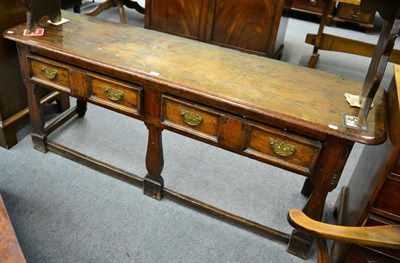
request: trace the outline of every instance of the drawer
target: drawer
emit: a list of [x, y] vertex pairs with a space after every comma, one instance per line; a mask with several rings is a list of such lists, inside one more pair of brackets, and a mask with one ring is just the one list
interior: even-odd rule
[[219, 140], [219, 129], [222, 117], [222, 113], [213, 110], [194, 103], [177, 99], [167, 96], [163, 96], [162, 103], [162, 121], [165, 125], [184, 132], [188, 133], [216, 142]]
[[322, 146], [321, 142], [310, 139], [282, 130], [270, 127], [253, 124], [248, 125], [248, 133], [244, 149], [245, 153], [267, 162], [286, 169], [305, 175], [311, 174], [320, 152]]
[[303, 11], [307, 12], [316, 13], [320, 15], [322, 14], [324, 6], [324, 1], [322, 0], [293, 0], [292, 3], [292, 9]]
[[36, 82], [42, 84], [47, 85], [56, 89], [63, 91], [70, 92], [69, 83], [69, 70], [67, 66], [63, 64], [51, 60], [39, 58], [41, 59], [29, 57], [31, 73], [31, 79]]
[[344, 19], [362, 22], [368, 23], [372, 21], [375, 15], [372, 13], [367, 13], [361, 12], [360, 7], [356, 5], [353, 5], [344, 3], [340, 3], [339, 2], [336, 16], [337, 16]]
[[387, 178], [384, 184], [373, 205], [373, 211], [376, 209], [387, 214], [389, 218], [400, 218], [400, 180], [395, 180], [393, 175], [392, 176]]
[[134, 85], [130, 83], [127, 83], [103, 76], [98, 75], [96, 74], [88, 73], [87, 77], [89, 92], [89, 101], [102, 106], [130, 115], [141, 115], [141, 110], [143, 87], [140, 85]]

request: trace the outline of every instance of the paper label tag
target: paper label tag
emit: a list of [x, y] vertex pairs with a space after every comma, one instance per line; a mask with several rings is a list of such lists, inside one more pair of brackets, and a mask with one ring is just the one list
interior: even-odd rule
[[[361, 101], [360, 96], [347, 93], [343, 94], [345, 95], [346, 100], [352, 108], [353, 107], [361, 108]], [[370, 108], [373, 108], [373, 104], [372, 104]]]
[[27, 29], [24, 30], [23, 33], [24, 36], [43, 36], [44, 32], [44, 29], [42, 28], [37, 28], [35, 32], [31, 32]]
[[350, 93], [346, 93], [344, 94], [346, 99], [346, 100], [349, 104], [352, 107], [356, 107], [360, 108], [361, 106], [360, 96], [356, 95], [348, 94]]

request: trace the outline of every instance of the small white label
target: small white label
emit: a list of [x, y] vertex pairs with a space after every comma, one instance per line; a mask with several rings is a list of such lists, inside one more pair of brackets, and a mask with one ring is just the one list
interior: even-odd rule
[[54, 23], [50, 21], [52, 20], [48, 20], [47, 22], [54, 25], [59, 25], [69, 22], [70, 20], [63, 18], [59, 21]]
[[328, 127], [335, 130], [338, 130], [338, 126], [331, 124], [329, 124]]
[[7, 31], [8, 34], [14, 34], [14, 31]]
[[159, 76], [160, 74], [160, 73], [152, 71], [148, 73], [151, 75], [154, 76]]

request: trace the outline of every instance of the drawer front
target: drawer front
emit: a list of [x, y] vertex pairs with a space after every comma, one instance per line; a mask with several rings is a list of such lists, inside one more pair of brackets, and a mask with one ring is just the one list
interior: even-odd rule
[[311, 174], [321, 149], [322, 145], [319, 141], [316, 141], [306, 138], [281, 130], [270, 127], [249, 124], [249, 130], [245, 145], [245, 153], [283, 168], [302, 174], [307, 175]]
[[[373, 205], [373, 209], [376, 209], [381, 211], [395, 216], [396, 217], [400, 218], [400, 180], [395, 180], [393, 175], [392, 177], [387, 178], [380, 192]], [[394, 217], [389, 215], [390, 218]]]
[[88, 74], [89, 97], [89, 101], [93, 102], [102, 106], [108, 107], [118, 111], [132, 115], [140, 115], [141, 111], [142, 93], [143, 87], [139, 85], [128, 84], [109, 78], [93, 74]]
[[213, 141], [218, 143], [219, 137], [219, 130], [222, 114], [213, 110], [204, 107], [190, 102], [184, 101], [167, 96], [163, 96], [162, 104], [163, 102], [162, 122], [167, 126]]
[[311, 12], [319, 14], [323, 14], [322, 13], [324, 7], [324, 3], [323, 0], [293, 0], [292, 3], [292, 8], [295, 9], [301, 10], [307, 12]]
[[35, 58], [29, 58], [30, 61], [31, 75], [32, 80], [39, 83], [47, 85], [59, 90], [68, 92], [70, 91], [69, 86], [69, 70], [67, 66], [50, 60], [44, 59], [39, 60]]
[[361, 12], [359, 6], [348, 4], [343, 3], [339, 3], [338, 7], [337, 14], [338, 17], [350, 20], [358, 21], [363, 22], [367, 22], [365, 23], [371, 22], [374, 17], [374, 14]]

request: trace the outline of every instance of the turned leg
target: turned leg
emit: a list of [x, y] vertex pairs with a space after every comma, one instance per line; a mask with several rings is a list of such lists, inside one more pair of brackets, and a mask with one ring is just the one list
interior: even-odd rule
[[[315, 169], [315, 173], [310, 177], [311, 182], [306, 183], [312, 186], [312, 191], [308, 201], [302, 211], [311, 218], [321, 221], [324, 209], [326, 198], [329, 192], [336, 188], [338, 182], [350, 152], [354, 143], [343, 139], [332, 137], [328, 137], [324, 143], [324, 147], [322, 150]], [[287, 249], [291, 253], [302, 258], [307, 258], [309, 254], [313, 242], [313, 238], [309, 235], [299, 230], [293, 230]]]
[[42, 106], [40, 102], [40, 95], [38, 91], [38, 86], [29, 81], [26, 83], [28, 96], [29, 106], [29, 112], [30, 118], [33, 128], [32, 134], [32, 138], [34, 149], [38, 150], [42, 152], [46, 152], [47, 150], [45, 145], [46, 137], [47, 137], [44, 131], [44, 123]]
[[121, 0], [119, 0], [118, 3], [118, 9], [121, 23], [123, 24], [127, 24], [126, 16], [125, 13], [124, 6]]
[[161, 201], [162, 195], [162, 191], [164, 184], [163, 179], [161, 175], [164, 163], [163, 157], [162, 138], [162, 129], [151, 124], [146, 123], [146, 127], [147, 127], [149, 131], [148, 144], [146, 158], [146, 166], [148, 173], [144, 179], [143, 186], [144, 194]]
[[81, 11], [81, 9], [82, 1], [76, 1], [78, 2], [74, 5], [73, 9], [74, 13], [80, 13]]

